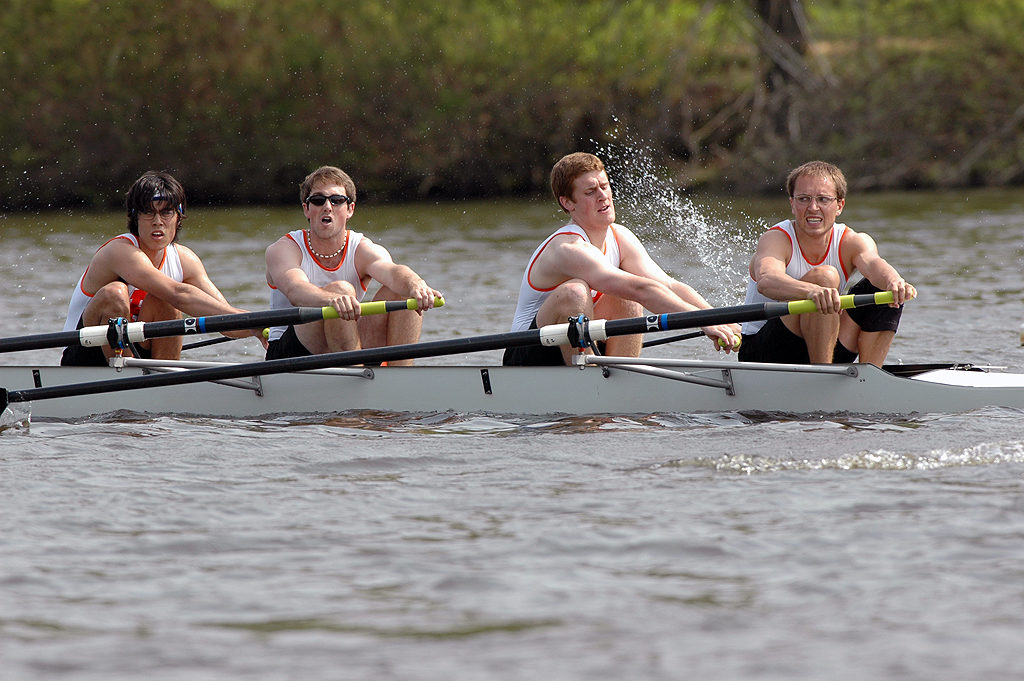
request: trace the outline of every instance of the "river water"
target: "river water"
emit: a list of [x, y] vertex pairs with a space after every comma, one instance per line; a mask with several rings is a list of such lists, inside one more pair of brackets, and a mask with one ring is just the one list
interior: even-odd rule
[[[1024, 428], [1017, 410], [991, 409], [965, 414], [893, 418], [721, 413], [525, 418], [475, 414], [321, 413], [255, 421], [127, 415], [68, 422], [20, 423], [0, 430], [0, 679], [411, 680], [780, 679], [1020, 679], [1024, 671]], [[956, 360], [1021, 369], [1024, 191], [851, 196], [843, 218], [875, 236], [882, 251], [918, 289], [890, 354], [891, 361]], [[374, 237], [445, 293], [449, 305], [427, 315], [424, 340], [506, 331], [525, 258], [561, 220], [550, 199], [380, 206], [364, 200], [350, 226]], [[667, 270], [698, 287], [718, 306], [742, 303], [743, 269], [757, 233], [787, 211], [784, 199], [685, 199], [622, 194], [618, 218], [638, 231]], [[71, 289], [98, 243], [123, 229], [121, 215], [64, 212], [1, 216], [4, 336], [60, 330]], [[299, 208], [193, 208], [181, 239], [197, 251], [231, 302], [250, 309], [266, 308], [261, 251], [278, 235], [302, 224]], [[257, 359], [259, 346], [249, 339], [192, 351], [195, 359]], [[57, 363], [56, 350], [0, 355], [0, 363]], [[691, 342], [649, 353], [709, 358], [709, 345]], [[476, 363], [499, 362], [499, 352], [471, 357]], [[460, 363], [458, 355], [420, 363]]]

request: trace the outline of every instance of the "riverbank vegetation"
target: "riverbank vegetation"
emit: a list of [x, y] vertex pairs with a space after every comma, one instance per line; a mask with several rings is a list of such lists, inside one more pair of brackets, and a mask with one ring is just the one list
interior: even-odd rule
[[1024, 102], [1020, 76], [1024, 60], [1024, 0], [830, 0], [682, 0], [566, 1], [456, 0], [435, 4], [409, 0], [363, 3], [330, 0], [254, 3], [241, 0], [158, 0], [143, 4], [84, 0], [10, 0], [0, 19], [0, 204], [7, 208], [115, 204], [133, 179], [148, 168], [166, 168], [184, 180], [193, 201], [223, 203], [295, 201], [300, 178], [321, 162], [350, 169], [363, 195], [379, 200], [507, 195], [544, 191], [551, 163], [567, 151], [599, 149], [624, 137], [642, 145], [678, 186], [744, 192], [777, 191], [789, 167], [813, 157], [843, 165], [856, 189], [1024, 184]]

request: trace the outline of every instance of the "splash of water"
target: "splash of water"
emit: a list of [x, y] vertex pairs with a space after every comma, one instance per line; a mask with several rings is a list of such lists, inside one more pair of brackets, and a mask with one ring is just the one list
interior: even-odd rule
[[670, 177], [667, 169], [655, 162], [652, 148], [617, 128], [610, 135], [615, 141], [600, 145], [597, 152], [608, 168], [615, 194], [617, 220], [636, 233], [658, 263], [671, 275], [693, 286], [713, 305], [736, 305], [744, 301], [748, 264], [763, 226], [739, 211], [729, 215], [720, 208], [703, 207], [684, 194]]

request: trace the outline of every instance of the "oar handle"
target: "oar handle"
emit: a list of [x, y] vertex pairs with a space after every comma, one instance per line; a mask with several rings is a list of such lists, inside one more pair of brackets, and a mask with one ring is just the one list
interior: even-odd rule
[[[885, 305], [894, 302], [894, 296], [892, 291], [882, 291], [871, 294], [845, 295], [840, 296], [841, 309], [848, 309], [861, 306], [868, 304]], [[788, 303], [790, 314], [803, 314], [817, 311], [817, 306], [813, 300], [809, 299], [805, 300], [793, 301]], [[869, 296], [872, 300], [868, 300]]]
[[[411, 298], [403, 301], [399, 300], [376, 301], [360, 303], [360, 315], [374, 315], [406, 310], [417, 310], [419, 306], [416, 299]], [[337, 319], [339, 316], [337, 311], [332, 307], [322, 307], [323, 319]], [[442, 307], [445, 303], [444, 297], [435, 297], [434, 304], [435, 307]]]

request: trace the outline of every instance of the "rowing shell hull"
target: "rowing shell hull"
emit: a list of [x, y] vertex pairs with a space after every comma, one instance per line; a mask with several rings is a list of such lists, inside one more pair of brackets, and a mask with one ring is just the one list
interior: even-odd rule
[[[772, 365], [782, 370], [758, 371], [757, 365], [690, 362], [684, 367], [548, 367], [448, 366], [385, 367], [365, 371], [366, 375], [337, 375], [330, 373], [288, 373], [231, 381], [229, 385], [207, 382], [48, 399], [10, 405], [16, 415], [28, 412], [32, 419], [66, 419], [126, 410], [133, 412], [226, 417], [253, 417], [277, 414], [336, 412], [363, 409], [403, 412], [481, 412], [501, 414], [624, 414], [720, 412], [847, 413], [955, 413], [993, 406], [1024, 409], [1024, 375], [950, 370], [933, 371], [913, 378], [898, 377], [869, 365], [846, 366], [849, 373], [816, 374], [796, 365]], [[107, 368], [37, 366], [33, 367], [0, 367], [0, 385], [11, 391], [144, 375], [144, 368], [126, 367], [119, 371]]]

